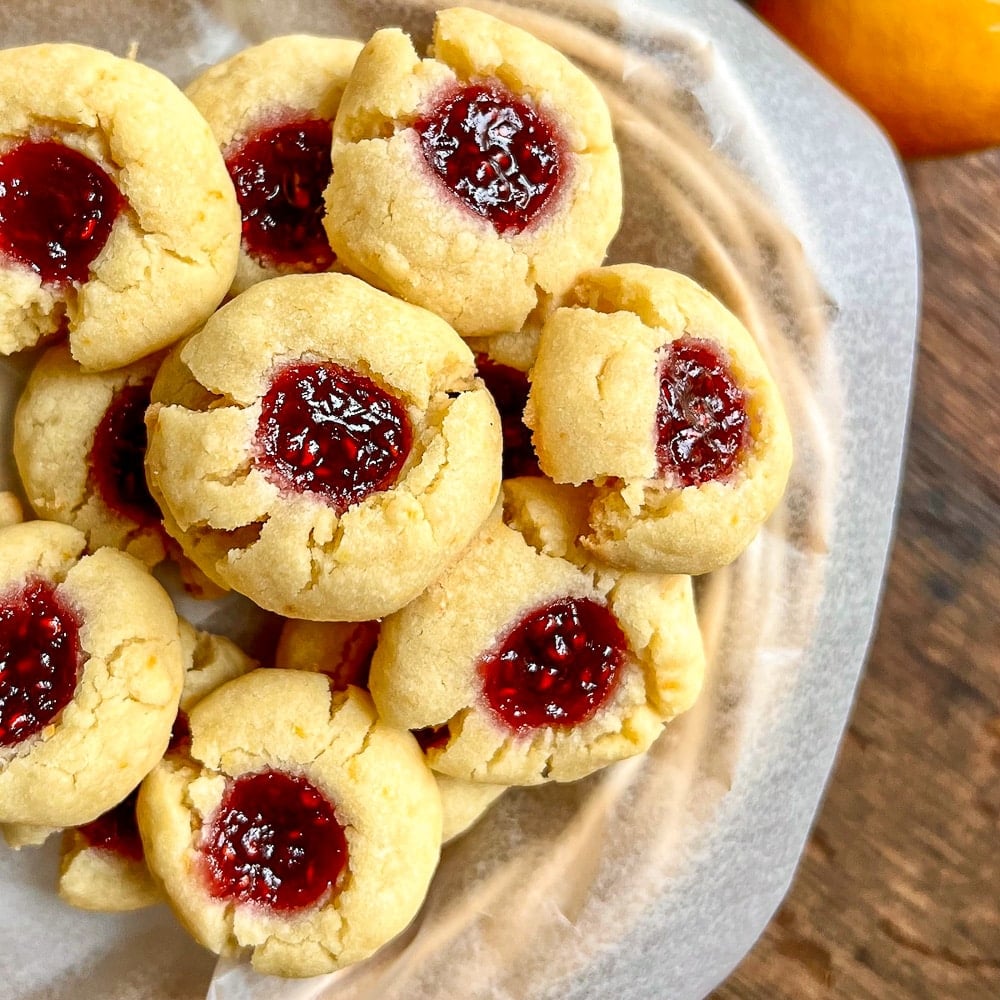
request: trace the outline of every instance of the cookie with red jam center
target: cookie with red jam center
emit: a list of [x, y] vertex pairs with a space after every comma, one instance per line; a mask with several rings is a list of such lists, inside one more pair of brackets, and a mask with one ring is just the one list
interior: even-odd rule
[[342, 97], [333, 135], [333, 175], [327, 190], [325, 224], [334, 251], [347, 268], [376, 285], [439, 314], [467, 338], [520, 329], [529, 315], [566, 291], [581, 270], [600, 264], [620, 221], [622, 197], [620, 167], [607, 109], [595, 85], [559, 52], [520, 29], [479, 11], [457, 7], [437, 13], [430, 57], [421, 60], [408, 37], [397, 29], [378, 30], [361, 52]]
[[377, 720], [369, 695], [355, 686], [336, 692], [324, 674], [297, 670], [255, 670], [216, 689], [190, 712], [191, 742], [187, 754], [170, 754], [142, 783], [137, 814], [147, 859], [184, 923], [202, 944], [220, 954], [248, 946], [252, 965], [261, 973], [312, 977], [366, 958], [408, 925], [420, 906], [437, 863], [441, 837], [441, 805], [437, 787], [414, 737]]
[[178, 706], [183, 668], [178, 621], [170, 598], [142, 565], [128, 555], [107, 547], [86, 555], [84, 535], [72, 527], [49, 521], [32, 521], [0, 529], [0, 823], [55, 828], [88, 823], [121, 801], [163, 754]]
[[203, 72], [185, 91], [207, 121], [224, 156], [240, 206], [242, 225], [241, 252], [231, 292], [237, 294], [256, 282], [279, 274], [327, 271], [337, 264], [321, 220], [324, 209], [324, 193], [331, 176], [332, 125], [346, 81], [362, 46], [357, 41], [290, 34], [253, 46]]
[[423, 730], [429, 736], [425, 751], [432, 769], [471, 781], [518, 785], [575, 780], [612, 762], [646, 751], [670, 719], [689, 708], [700, 689], [705, 663], [689, 577], [630, 573], [594, 564], [576, 542], [586, 523], [588, 494], [538, 477], [522, 477], [504, 482], [504, 519], [491, 522], [450, 569], [419, 598], [383, 621], [380, 641], [371, 667], [370, 686], [380, 715], [394, 725]]
[[162, 529], [160, 512], [147, 487], [144, 466], [147, 434], [144, 419], [161, 354], [109, 372], [85, 372], [72, 357], [67, 344], [51, 348], [39, 358], [18, 401], [14, 422], [13, 452], [24, 490], [37, 516], [70, 524], [84, 532], [92, 549], [107, 545], [120, 548], [152, 567], [165, 557], [167, 539]]
[[5, 50], [0, 56], [1, 121], [4, 140], [0, 147], [0, 353], [8, 354], [33, 346], [51, 335], [66, 335], [74, 358], [88, 369], [110, 371], [161, 349], [197, 328], [219, 304], [235, 273], [240, 234], [235, 193], [220, 152], [204, 119], [169, 79], [139, 62], [77, 44], [46, 44]]
[[594, 555], [620, 566], [644, 571], [701, 574], [728, 564], [745, 549], [783, 497], [792, 459], [791, 433], [778, 390], [750, 333], [717, 299], [682, 274], [631, 263], [584, 272], [565, 304], [545, 320], [530, 377], [531, 389], [525, 416], [542, 471], [558, 483], [596, 485], [582, 543]]
[[164, 514], [165, 527], [206, 575], [281, 616], [314, 620], [364, 621], [381, 617], [415, 597], [471, 539], [496, 502], [501, 474], [501, 423], [491, 396], [476, 378], [472, 352], [442, 319], [342, 274], [287, 275], [254, 285], [218, 311], [202, 330], [167, 359], [153, 388], [146, 467], [150, 486]]

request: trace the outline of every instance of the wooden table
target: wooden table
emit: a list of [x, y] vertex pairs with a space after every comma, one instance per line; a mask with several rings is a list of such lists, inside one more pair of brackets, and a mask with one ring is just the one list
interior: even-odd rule
[[866, 1000], [997, 1000], [1000, 996], [1000, 401], [1000, 149], [961, 158], [913, 163], [907, 166], [922, 231], [924, 270], [923, 317], [910, 438], [896, 534], [881, 614], [855, 711], [824, 803], [788, 898], [754, 949], [711, 1000]]

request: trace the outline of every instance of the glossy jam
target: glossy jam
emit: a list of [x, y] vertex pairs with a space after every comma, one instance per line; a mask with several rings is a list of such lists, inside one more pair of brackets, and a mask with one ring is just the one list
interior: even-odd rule
[[148, 489], [144, 468], [147, 434], [144, 418], [150, 399], [151, 380], [124, 386], [115, 393], [96, 430], [90, 456], [90, 471], [97, 490], [107, 506], [113, 511], [140, 524], [154, 523], [160, 520], [160, 512]]
[[362, 374], [338, 365], [300, 362], [278, 370], [265, 394], [257, 430], [258, 461], [271, 480], [284, 489], [320, 494], [339, 513], [394, 484], [411, 449], [412, 431], [403, 403]]
[[558, 188], [563, 172], [562, 144], [552, 124], [530, 104], [496, 84], [474, 84], [448, 92], [415, 126], [425, 160], [448, 189], [472, 211], [490, 221], [499, 234], [521, 233], [535, 221]]
[[718, 346], [710, 341], [687, 337], [682, 337], [668, 345], [661, 356], [659, 370], [660, 394], [657, 412], [657, 455], [660, 476], [674, 484], [685, 487], [728, 478], [739, 464], [749, 444], [750, 434], [746, 394], [735, 382], [726, 357]]
[[611, 696], [627, 653], [627, 642], [620, 627], [607, 608], [590, 599], [572, 597], [558, 600], [532, 611], [514, 625], [480, 661], [479, 670], [485, 700], [497, 718], [515, 733], [547, 726], [570, 727], [588, 721]]
[[527, 374], [517, 369], [494, 361], [484, 354], [477, 354], [476, 361], [478, 373], [493, 397], [500, 415], [503, 439], [503, 478], [541, 475], [532, 445], [531, 433], [522, 420], [529, 393], [529, 385]]
[[330, 122], [318, 119], [307, 119], [261, 128], [227, 154], [226, 163], [234, 184], [242, 216], [242, 238], [245, 251], [263, 266], [289, 265], [303, 271], [326, 271], [335, 259], [321, 222], [324, 210], [323, 194], [332, 174], [331, 150], [332, 127]]
[[347, 841], [332, 804], [304, 777], [281, 771], [269, 770], [242, 775], [230, 782], [220, 804], [203, 833], [200, 851], [209, 890], [215, 898], [264, 906], [280, 912], [290, 912], [314, 905], [334, 889], [347, 862]]
[[141, 861], [144, 856], [143, 848], [139, 833], [135, 810], [138, 793], [138, 787], [119, 804], [89, 823], [78, 827], [78, 831], [86, 841], [90, 847], [115, 853], [130, 860]]
[[126, 202], [111, 177], [89, 157], [56, 141], [25, 141], [0, 155], [0, 255], [35, 270], [44, 283], [60, 286], [88, 280], [91, 265], [106, 244], [114, 223]]
[[49, 582], [41, 579], [34, 579], [0, 597], [0, 747], [10, 747], [39, 732], [53, 721], [73, 698], [83, 660], [79, 638], [81, 619], [60, 596]]

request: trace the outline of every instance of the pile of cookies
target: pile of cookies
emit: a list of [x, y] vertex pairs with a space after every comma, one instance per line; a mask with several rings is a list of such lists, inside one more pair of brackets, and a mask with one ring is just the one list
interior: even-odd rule
[[[596, 87], [561, 54], [518, 28], [468, 8], [439, 12], [426, 58], [399, 29], [380, 29], [367, 43], [300, 36], [274, 38], [208, 70], [183, 93], [153, 69], [78, 45], [46, 45], [0, 52], [0, 352], [38, 352], [15, 414], [13, 453], [34, 519], [20, 522], [6, 497], [0, 534], [0, 826], [15, 848], [63, 831], [59, 894], [83, 909], [128, 909], [165, 899], [199, 942], [220, 954], [246, 949], [255, 969], [284, 976], [316, 976], [368, 957], [414, 919], [433, 876], [442, 843], [464, 831], [508, 787], [578, 779], [645, 750], [697, 697], [706, 667], [690, 579], [736, 559], [781, 500], [791, 463], [790, 432], [778, 393], [751, 335], [723, 305], [685, 276], [637, 264], [601, 266], [622, 214], [622, 180], [609, 112]], [[283, 623], [275, 654], [266, 662], [182, 620], [153, 570], [172, 560], [190, 593], [209, 599], [234, 590]]]

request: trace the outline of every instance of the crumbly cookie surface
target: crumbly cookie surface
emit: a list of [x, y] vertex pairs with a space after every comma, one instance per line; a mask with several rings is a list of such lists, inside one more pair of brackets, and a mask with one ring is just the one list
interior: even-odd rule
[[[730, 562], [743, 551], [782, 498], [792, 459], [791, 434], [779, 393], [751, 335], [733, 314], [691, 279], [677, 273], [635, 264], [622, 264], [586, 272], [577, 282], [566, 306], [555, 311], [543, 327], [525, 419], [533, 431], [533, 442], [543, 471], [557, 482], [597, 485], [582, 543], [598, 558], [643, 571], [702, 574]], [[746, 398], [748, 440], [731, 475], [687, 486], [674, 484], [658, 470], [657, 423], [661, 392], [658, 365], [663, 349], [683, 338], [713, 345], [726, 358], [737, 386]]]
[[[257, 44], [206, 70], [186, 88], [185, 93], [204, 116], [227, 162], [236, 156], [242, 144], [263, 128], [289, 123], [313, 121], [333, 122], [345, 84], [362, 46], [359, 41], [303, 35], [286, 35]], [[283, 273], [318, 270], [309, 260], [285, 263], [262, 258], [250, 252], [243, 239], [231, 293], [237, 294], [260, 280]], [[304, 198], [310, 193], [293, 189], [287, 199]], [[278, 210], [290, 211], [286, 203]]]
[[47, 44], [7, 50], [0, 57], [0, 155], [24, 142], [51, 139], [85, 155], [108, 174], [125, 200], [104, 247], [90, 266], [88, 280], [62, 288], [46, 283], [30, 267], [6, 261], [0, 271], [0, 352], [9, 353], [29, 347], [65, 326], [74, 358], [95, 371], [119, 367], [170, 344], [202, 323], [220, 302], [234, 275], [239, 242], [239, 215], [233, 187], [210, 130], [195, 108], [165, 76], [139, 63], [81, 45]]
[[[225, 306], [165, 364], [166, 375], [155, 383], [149, 417], [148, 480], [163, 512], [167, 529], [209, 577], [285, 617], [361, 621], [380, 617], [415, 597], [469, 540], [492, 508], [499, 490], [501, 443], [499, 420], [491, 397], [475, 377], [472, 354], [458, 336], [439, 318], [342, 274], [289, 275], [257, 284]], [[268, 476], [259, 459], [257, 431], [274, 372], [302, 360], [359, 371], [403, 404], [412, 430], [411, 446], [395, 482], [339, 512], [318, 493], [284, 488]]]
[[[314, 976], [365, 958], [403, 929], [419, 908], [437, 863], [441, 830], [440, 797], [414, 738], [377, 721], [369, 697], [357, 688], [333, 693], [326, 678], [313, 672], [261, 669], [222, 686], [199, 703], [190, 714], [192, 741], [189, 756], [169, 755], [146, 779], [140, 792], [138, 816], [150, 866], [161, 880], [179, 917], [203, 945], [222, 954], [246, 946], [257, 971], [288, 976]], [[296, 912], [281, 912], [269, 906], [214, 897], [200, 874], [203, 831], [220, 805], [228, 783], [267, 770], [290, 772], [308, 781], [333, 807], [346, 836], [346, 868], [334, 887], [319, 900]]]
[[[81, 909], [105, 912], [120, 912], [141, 908], [165, 901], [163, 891], [146, 864], [135, 816], [135, 793], [89, 824], [64, 830], [60, 848], [59, 896], [67, 903]], [[180, 706], [167, 752], [186, 746], [189, 739], [187, 715], [198, 701], [225, 682], [255, 669], [259, 665], [227, 638], [195, 628], [183, 619], [179, 619], [182, 656], [185, 667]]]
[[[283, 625], [275, 655], [275, 666], [284, 669], [296, 669], [326, 673], [335, 690], [343, 690], [349, 683], [367, 690], [370, 665], [377, 645], [380, 628], [380, 622], [314, 622], [290, 619]], [[435, 773], [441, 798], [442, 812], [442, 842], [446, 843], [471, 827], [504, 792], [506, 786], [478, 783]]]
[[[158, 512], [145, 490], [141, 453], [146, 442], [140, 416], [132, 414], [138, 421], [142, 440], [120, 440], [117, 452], [105, 454], [111, 466], [94, 472], [95, 437], [114, 399], [127, 403], [130, 392], [143, 411], [160, 358], [158, 354], [109, 372], [87, 372], [73, 359], [66, 344], [49, 348], [38, 360], [19, 399], [14, 422], [13, 451], [24, 490], [38, 517], [70, 524], [84, 532], [91, 550], [107, 545], [124, 550], [151, 567], [166, 557], [165, 538]], [[121, 420], [103, 433], [116, 435], [124, 428]], [[140, 510], [144, 493], [151, 510]], [[120, 460], [129, 457], [134, 460], [127, 464]], [[102, 482], [111, 492], [106, 497]], [[128, 476], [139, 481], [129, 484]]]
[[[390, 723], [415, 729], [431, 727], [441, 730], [441, 742], [426, 752], [432, 768], [443, 773], [476, 781], [518, 784], [575, 780], [609, 763], [645, 751], [662, 730], [665, 722], [692, 705], [701, 684], [705, 663], [689, 578], [624, 572], [592, 564], [575, 543], [579, 518], [586, 508], [575, 505], [569, 490], [531, 476], [505, 483], [505, 522], [492, 522], [443, 576], [415, 601], [383, 622], [382, 636], [372, 664], [370, 686], [378, 710]], [[574, 725], [548, 724], [515, 731], [497, 715], [485, 696], [481, 660], [534, 610], [565, 598], [584, 599], [608, 609], [622, 631], [628, 648], [608, 697], [589, 718]], [[572, 657], [560, 680], [573, 670]]]
[[0, 822], [61, 828], [88, 822], [124, 798], [161, 757], [167, 743], [179, 701], [183, 668], [177, 617], [168, 595], [141, 564], [128, 555], [106, 547], [85, 556], [85, 537], [71, 526], [36, 520], [0, 530], [0, 594], [15, 595], [30, 581], [41, 580], [56, 587], [56, 596], [79, 615], [80, 669], [71, 701], [43, 729], [0, 751]]
[[[327, 195], [326, 225], [334, 251], [351, 271], [446, 318], [465, 337], [520, 330], [529, 314], [564, 292], [581, 270], [599, 264], [619, 224], [621, 209], [621, 175], [608, 112], [595, 86], [562, 55], [521, 30], [477, 10], [454, 8], [438, 12], [430, 57], [421, 60], [408, 37], [394, 28], [377, 32], [361, 52], [344, 94], [334, 127], [333, 173]], [[559, 135], [560, 178], [550, 201], [523, 231], [503, 233], [456, 198], [428, 166], [415, 126], [448, 91], [467, 86], [495, 84], [537, 109]], [[491, 154], [502, 173], [509, 163], [499, 145]]]

